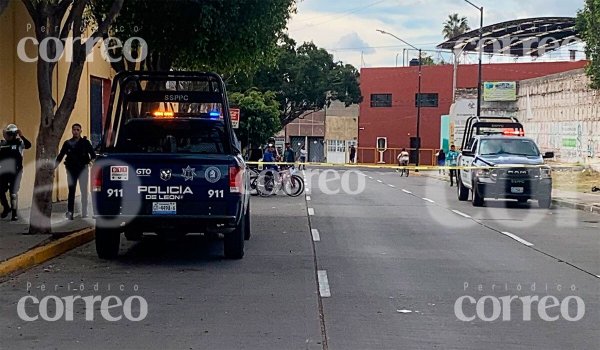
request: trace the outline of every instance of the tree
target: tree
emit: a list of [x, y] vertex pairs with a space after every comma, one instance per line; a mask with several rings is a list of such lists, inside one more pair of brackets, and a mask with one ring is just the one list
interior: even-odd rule
[[333, 61], [333, 56], [324, 49], [318, 47], [313, 43], [305, 43], [299, 46], [290, 37], [282, 36], [275, 59], [274, 64], [263, 64], [255, 73], [234, 75], [228, 80], [233, 91], [244, 91], [253, 87], [261, 91], [274, 91], [281, 106], [280, 115], [281, 126], [285, 126], [308, 111], [317, 111], [327, 106], [334, 100], [339, 100], [347, 106], [358, 103], [362, 100], [358, 79], [360, 74], [357, 69], [351, 65]]
[[[213, 70], [222, 73], [255, 68], [260, 62], [272, 58], [278, 36], [285, 30], [289, 17], [295, 10], [295, 0], [272, 0], [268, 1], [236, 0], [205, 1], [191, 0], [162, 1], [128, 0], [114, 26], [114, 35], [123, 38], [138, 37], [143, 38], [147, 44], [147, 58], [139, 68], [154, 71], [167, 71], [172, 68], [196, 70]], [[101, 17], [108, 11], [111, 0], [97, 0], [92, 12], [93, 17]], [[123, 61], [113, 66], [116, 71], [132, 69], [136, 66]], [[122, 49], [111, 50], [114, 55], [123, 55]], [[139, 47], [133, 47], [134, 51], [139, 51]]]
[[434, 60], [431, 56], [423, 54], [421, 58], [422, 65], [427, 66], [437, 65], [436, 64]]
[[243, 93], [236, 92], [231, 94], [229, 98], [232, 106], [240, 108], [241, 115], [240, 118], [240, 126], [237, 133], [244, 149], [249, 145], [258, 145], [263, 143], [270, 137], [282, 129], [279, 118], [279, 110], [280, 106], [275, 94], [270, 91], [263, 93], [255, 89], [251, 89]]
[[591, 80], [591, 87], [594, 89], [600, 89], [600, 33], [598, 29], [600, 26], [600, 0], [586, 0], [584, 8], [578, 12], [577, 21], [577, 27], [581, 37], [586, 44], [586, 54], [590, 62], [587, 67], [586, 71]]
[[[96, 24], [95, 30], [85, 42], [82, 38], [82, 29], [84, 25], [84, 12], [90, 0], [22, 0], [35, 26], [35, 32], [38, 43], [47, 38], [48, 45], [44, 46], [40, 45], [38, 50], [47, 49], [49, 58], [60, 56], [64, 51], [64, 47], [69, 45], [71, 54], [69, 68], [63, 94], [58, 105], [53, 97], [56, 62], [48, 61], [41, 58], [37, 59], [37, 83], [41, 110], [39, 131], [36, 141], [36, 170], [34, 186], [33, 204], [36, 209], [31, 211], [29, 233], [51, 233], [52, 192], [55, 173], [53, 164], [58, 151], [59, 143], [64, 133], [77, 99], [79, 85], [86, 58], [93, 46], [88, 44], [106, 35], [110, 26], [117, 16], [125, 0], [112, 0], [110, 9]], [[67, 45], [67, 39], [70, 35], [73, 39]], [[63, 45], [59, 45], [55, 39], [59, 39]]]
[[9, 3], [9, 0], [0, 0], [0, 16], [7, 7]]
[[444, 26], [442, 32], [445, 38], [445, 39], [449, 40], [457, 37], [465, 33], [471, 29], [468, 24], [468, 21], [466, 17], [461, 17], [456, 13], [455, 13], [448, 16], [448, 19], [444, 22]]

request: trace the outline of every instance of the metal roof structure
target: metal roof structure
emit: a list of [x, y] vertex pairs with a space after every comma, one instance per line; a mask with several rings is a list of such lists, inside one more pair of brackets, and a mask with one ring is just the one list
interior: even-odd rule
[[[581, 41], [576, 26], [576, 19], [572, 17], [538, 17], [509, 21], [483, 27], [483, 53], [500, 54], [516, 56], [532, 56], [537, 57], [549, 52]], [[456, 50], [469, 52], [478, 51], [479, 46], [479, 28], [449, 40], [437, 46], [438, 49]]]

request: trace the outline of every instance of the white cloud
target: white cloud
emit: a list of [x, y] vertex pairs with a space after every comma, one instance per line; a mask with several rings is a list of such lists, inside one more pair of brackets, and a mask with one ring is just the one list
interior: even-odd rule
[[[335, 1], [313, 0], [304, 0], [298, 3], [298, 13], [294, 15], [288, 26], [290, 36], [298, 42], [311, 41], [333, 53], [336, 59], [361, 67], [364, 59], [365, 66], [395, 66], [396, 55], [400, 55], [400, 63], [403, 49], [408, 47], [392, 37], [378, 33], [375, 29], [383, 29], [396, 35], [422, 49], [435, 50], [436, 45], [444, 41], [441, 31], [444, 22], [449, 14], [456, 13], [467, 17], [472, 28], [479, 28], [479, 12], [462, 0], [383, 0], [377, 1], [357, 0]], [[485, 7], [485, 25], [521, 18], [549, 16], [575, 16], [577, 10], [583, 6], [583, 1], [567, 2], [560, 0], [507, 0], [503, 1], [473, 0]], [[410, 58], [416, 57], [416, 53], [412, 52]]]

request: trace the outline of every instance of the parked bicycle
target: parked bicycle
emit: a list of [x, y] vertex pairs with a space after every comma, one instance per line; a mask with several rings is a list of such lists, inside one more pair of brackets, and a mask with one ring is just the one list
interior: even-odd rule
[[251, 172], [250, 177], [251, 194], [266, 197], [275, 195], [282, 190], [287, 196], [296, 197], [300, 195], [304, 192], [305, 185], [302, 177], [293, 173], [291, 169], [287, 169], [279, 171], [273, 170], [265, 170], [261, 173], [254, 169], [250, 169]]

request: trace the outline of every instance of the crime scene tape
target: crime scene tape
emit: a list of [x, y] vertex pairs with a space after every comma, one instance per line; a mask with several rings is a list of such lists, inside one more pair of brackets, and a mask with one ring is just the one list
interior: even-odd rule
[[320, 162], [291, 163], [285, 162], [265, 162], [252, 161], [245, 164], [263, 166], [267, 165], [288, 166], [305, 166], [318, 167], [349, 168], [382, 169], [388, 169], [399, 170], [403, 169], [414, 170], [475, 170], [496, 169], [519, 168], [562, 168], [577, 167], [574, 165], [553, 165], [549, 164], [535, 165], [513, 164], [501, 164], [494, 166], [434, 166], [412, 165], [404, 166], [389, 164], [369, 164], [365, 163], [349, 164], [344, 164]]

